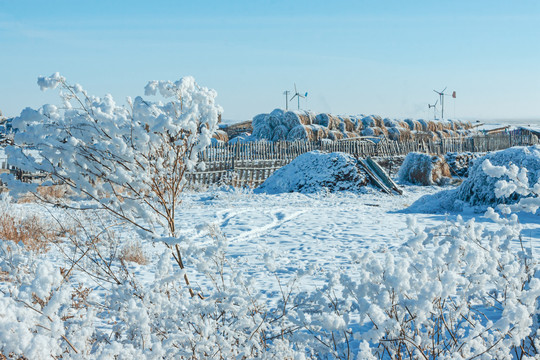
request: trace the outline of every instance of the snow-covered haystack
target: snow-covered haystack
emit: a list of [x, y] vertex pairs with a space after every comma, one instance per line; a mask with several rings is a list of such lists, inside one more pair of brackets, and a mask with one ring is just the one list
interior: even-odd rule
[[[457, 190], [457, 199], [464, 201], [472, 205], [495, 205], [503, 202], [508, 204], [517, 202], [520, 198], [520, 194], [513, 194], [509, 197], [503, 197], [497, 198], [496, 194], [503, 191], [502, 184], [497, 187], [496, 183], [502, 180], [509, 180], [508, 176], [494, 177], [488, 175], [486, 171], [496, 172], [496, 166], [505, 166], [510, 167], [512, 171], [526, 179], [531, 187], [538, 183], [540, 176], [540, 145], [535, 145], [528, 147], [515, 147], [500, 151], [490, 153], [481, 158], [475, 160], [469, 170], [469, 176], [460, 186]], [[491, 165], [485, 162], [488, 159]], [[523, 168], [527, 170], [519, 170]]]
[[289, 164], [279, 169], [275, 172], [260, 186], [254, 192], [273, 194], [294, 192], [309, 193], [313, 193], [327, 190], [332, 192], [339, 191], [358, 191], [368, 183], [366, 175], [357, 167], [357, 162], [355, 158], [348, 154], [338, 152], [330, 153], [325, 153], [318, 151], [313, 151], [301, 155], [296, 158]]
[[400, 181], [424, 186], [437, 184], [438, 185], [444, 184], [451, 176], [449, 167], [445, 160], [437, 156], [433, 156], [426, 154], [413, 152], [408, 154], [400, 168], [398, 173], [398, 177]]
[[228, 142], [229, 138], [227, 132], [226, 132], [222, 130], [216, 130], [212, 136], [213, 138], [220, 142]]
[[416, 139], [433, 140], [464, 135], [471, 129], [471, 124], [453, 120], [437, 121], [415, 120], [408, 119], [404, 120], [384, 119], [378, 115], [338, 116], [326, 113], [317, 114], [307, 111], [285, 111], [281, 109], [276, 109], [268, 114], [260, 114], [255, 116], [252, 122], [253, 134], [255, 138], [273, 141], [286, 140], [292, 141], [297, 140], [306, 140], [315, 141], [324, 139], [337, 140], [352, 138], [356, 138], [360, 136], [386, 136], [392, 140], [403, 140]]

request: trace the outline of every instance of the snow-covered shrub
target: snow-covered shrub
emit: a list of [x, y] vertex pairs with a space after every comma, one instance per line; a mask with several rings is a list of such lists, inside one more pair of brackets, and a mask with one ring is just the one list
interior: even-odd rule
[[[83, 248], [77, 245], [68, 270], [60, 264], [37, 258], [17, 245], [8, 246], [0, 241], [0, 269], [9, 281], [0, 281], [0, 355], [38, 359], [61, 357], [65, 359], [152, 359], [252, 358], [304, 359], [304, 349], [295, 349], [287, 335], [291, 334], [268, 305], [269, 301], [262, 294], [253, 291], [253, 284], [232, 266], [226, 255], [226, 239], [214, 229], [209, 228], [207, 242], [183, 244], [186, 257], [206, 280], [208, 286], [203, 296], [192, 298], [181, 291], [184, 271], [174, 267], [169, 251], [162, 247], [159, 260], [149, 265], [155, 278], [145, 281], [110, 253], [107, 242], [98, 242], [89, 248], [94, 254], [80, 258]], [[100, 273], [89, 268], [92, 263], [104, 269]]]
[[[532, 184], [536, 184], [540, 179], [540, 146], [536, 145], [528, 147], [515, 147], [495, 152], [489, 153], [482, 158], [475, 160], [472, 166], [469, 170], [469, 177], [462, 183], [457, 192], [457, 199], [468, 202], [472, 205], [495, 205], [499, 203], [515, 203], [520, 199], [522, 195], [519, 191], [509, 192], [501, 192], [497, 189], [497, 185], [501, 180], [508, 181], [513, 178], [515, 179], [512, 183], [527, 181]], [[508, 167], [509, 171], [501, 171], [500, 175], [495, 171], [489, 173], [490, 168], [497, 169], [501, 166]]]
[[[17, 145], [6, 148], [10, 163], [24, 171], [48, 173], [54, 182], [68, 184], [76, 193], [92, 200], [89, 206], [104, 209], [149, 235], [156, 237], [176, 235], [175, 218], [176, 208], [181, 202], [181, 194], [187, 182], [186, 174], [197, 167], [204, 168], [204, 163], [199, 162], [198, 154], [211, 143], [213, 134], [216, 130], [221, 109], [215, 102], [216, 91], [198, 85], [192, 77], [185, 77], [175, 82], [167, 81], [150, 81], [145, 88], [145, 95], [160, 94], [167, 102], [153, 102], [137, 96], [134, 101], [127, 99], [131, 109], [117, 106], [111, 95], [106, 95], [102, 98], [90, 95], [78, 84], [70, 85], [62, 75], [56, 73], [51, 76], [38, 78], [38, 85], [43, 89], [61, 88], [62, 106], [46, 104], [37, 110], [26, 108], [12, 123], [18, 131], [14, 140]], [[38, 196], [35, 185], [17, 183], [12, 176], [4, 174], [2, 180], [8, 183], [12, 194], [22, 191], [32, 191]], [[179, 266], [184, 267], [177, 247], [173, 254]], [[64, 199], [48, 199], [54, 204], [65, 205]], [[37, 154], [22, 151], [28, 146], [36, 150]]]
[[498, 228], [492, 230], [472, 219], [466, 222], [459, 216], [454, 224], [445, 224], [428, 229], [421, 228], [411, 216], [407, 224], [413, 234], [397, 252], [379, 256], [373, 253], [354, 255], [356, 267], [342, 274], [328, 274], [327, 286], [319, 293], [307, 293], [298, 297], [289, 318], [308, 331], [303, 339], [309, 348], [320, 354], [325, 353], [334, 358], [391, 359], [413, 358], [432, 359], [531, 359], [539, 357], [540, 341], [540, 267], [530, 248], [526, 248], [521, 237], [521, 226], [516, 215], [510, 212], [516, 209], [534, 212], [540, 205], [540, 184], [528, 185], [525, 170], [518, 171], [513, 167], [494, 166], [486, 159], [483, 166], [487, 176], [508, 176], [509, 180], [496, 180], [497, 197], [516, 191], [524, 196], [517, 205], [500, 207], [504, 217], [490, 208], [484, 216], [496, 223]]
[[352, 191], [360, 191], [367, 183], [367, 179], [365, 175], [357, 166], [357, 162], [355, 158], [348, 154], [336, 152], [334, 153], [325, 153], [318, 151], [313, 151], [301, 155], [296, 158], [289, 164], [279, 169], [275, 172], [260, 186], [255, 191], [273, 194], [288, 192], [294, 192], [311, 193], [323, 191], [341, 191], [345, 190]]
[[[214, 102], [216, 95], [215, 91], [199, 86], [192, 77], [185, 77], [175, 82], [165, 81], [153, 81], [148, 83], [145, 89], [146, 95], [155, 95], [159, 92], [168, 102], [153, 102], [137, 96], [133, 102], [128, 98], [131, 109], [118, 106], [109, 94], [102, 98], [89, 95], [79, 84], [71, 85], [57, 73], [49, 77], [40, 77], [37, 84], [43, 89], [53, 89], [59, 87], [63, 104], [59, 106], [47, 104], [36, 110], [26, 108], [13, 122], [13, 127], [19, 130], [14, 141], [19, 145], [6, 148], [10, 163], [25, 171], [42, 171], [50, 174], [54, 182], [62, 182], [70, 186], [78, 193], [94, 200], [94, 205], [106, 209], [143, 230], [156, 234], [161, 230], [154, 228], [156, 224], [164, 226], [170, 236], [175, 234], [174, 211], [180, 200], [180, 194], [186, 182], [185, 174], [199, 166], [198, 153], [211, 143], [211, 138], [217, 127], [218, 115], [221, 110]], [[39, 157], [22, 151], [25, 145], [37, 150]], [[11, 192], [15, 193], [18, 188], [10, 181]]]
[[437, 156], [432, 156], [427, 154], [411, 152], [407, 155], [398, 172], [398, 177], [400, 181], [420, 185], [432, 185], [436, 184], [440, 185], [445, 183], [451, 176], [448, 165], [444, 160]]

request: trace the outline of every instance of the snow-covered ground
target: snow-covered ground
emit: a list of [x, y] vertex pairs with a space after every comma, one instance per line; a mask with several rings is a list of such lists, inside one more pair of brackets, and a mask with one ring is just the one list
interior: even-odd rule
[[[228, 239], [228, 255], [234, 262], [237, 269], [253, 278], [259, 291], [272, 293], [278, 296], [278, 283], [264, 271], [269, 256], [276, 260], [280, 268], [278, 272], [286, 279], [297, 271], [311, 267], [316, 269], [315, 275], [299, 284], [301, 288], [311, 289], [319, 284], [324, 278], [322, 274], [350, 268], [352, 256], [373, 252], [380, 255], [395, 250], [414, 234], [407, 228], [407, 217], [414, 217], [423, 228], [454, 222], [458, 215], [490, 224], [490, 220], [483, 218], [481, 209], [469, 207], [459, 212], [440, 212], [435, 202], [431, 207], [421, 206], [429, 212], [417, 212], [408, 208], [422, 197], [453, 189], [449, 187], [406, 185], [402, 196], [384, 194], [372, 188], [365, 193], [346, 192], [305, 194], [295, 193], [269, 194], [256, 194], [252, 191], [227, 188], [216, 188], [201, 192], [187, 192], [177, 214], [177, 226], [180, 236], [189, 244], [202, 244], [209, 240], [200, 229], [208, 225], [216, 226]], [[525, 243], [531, 245], [536, 253], [540, 253], [540, 222], [537, 215], [520, 213], [519, 218], [524, 228], [523, 232]], [[28, 214], [37, 213], [47, 218], [50, 211], [57, 217], [65, 219], [70, 218], [61, 210], [34, 204], [13, 204], [14, 211]], [[152, 242], [142, 242], [144, 252], [150, 263], [156, 263], [162, 246]], [[132, 264], [133, 268], [143, 281], [151, 282], [154, 277], [149, 267]], [[136, 234], [118, 226], [115, 231], [122, 243], [132, 241]], [[62, 257], [54, 246], [45, 256], [56, 262], [62, 261]], [[207, 284], [195, 283], [203, 292]], [[516, 250], [521, 244], [515, 243]]]

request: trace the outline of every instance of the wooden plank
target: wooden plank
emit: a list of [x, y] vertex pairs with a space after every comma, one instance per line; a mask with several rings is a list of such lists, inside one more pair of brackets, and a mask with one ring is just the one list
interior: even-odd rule
[[403, 192], [398, 186], [380, 165], [370, 157], [366, 157], [365, 161], [370, 168], [374, 174], [378, 175], [379, 179], [389, 188], [394, 190], [395, 191], [400, 195], [404, 194], [403, 193]]
[[392, 194], [392, 190], [385, 185], [378, 177], [377, 175], [372, 172], [366, 162], [362, 159], [358, 159], [358, 162], [366, 173], [373, 183], [383, 191], [389, 194]]

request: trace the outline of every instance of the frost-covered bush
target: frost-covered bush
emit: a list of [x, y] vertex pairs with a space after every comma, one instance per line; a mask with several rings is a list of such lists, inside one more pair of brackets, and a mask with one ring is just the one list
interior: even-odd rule
[[[216, 129], [221, 108], [215, 104], [216, 91], [198, 85], [192, 77], [185, 77], [175, 82], [167, 81], [153, 81], [148, 83], [145, 89], [145, 95], [155, 95], [159, 93], [167, 102], [154, 102], [137, 96], [133, 101], [128, 97], [130, 109], [118, 106], [110, 94], [101, 98], [90, 95], [78, 84], [70, 85], [62, 75], [56, 73], [49, 77], [39, 77], [38, 84], [42, 90], [59, 88], [62, 104], [58, 106], [47, 104], [37, 110], [26, 108], [13, 122], [13, 127], [18, 130], [15, 139], [16, 146], [11, 146], [6, 149], [11, 164], [25, 171], [49, 173], [54, 182], [63, 182], [70, 186], [78, 193], [94, 200], [93, 205], [107, 210], [145, 231], [159, 235], [163, 226], [167, 235], [174, 236], [176, 232], [174, 221], [175, 208], [181, 200], [180, 195], [186, 183], [186, 173], [204, 164], [199, 163], [198, 155], [211, 141], [212, 134]], [[19, 190], [35, 190], [35, 186], [17, 187], [13, 180], [4, 174], [13, 195]], [[37, 150], [37, 156], [32, 152], [22, 152], [26, 146]]]
[[[497, 184], [503, 184], [502, 180], [507, 182], [512, 179], [511, 183], [520, 183], [526, 180], [528, 183], [535, 184], [540, 180], [540, 146], [536, 145], [528, 147], [515, 147], [487, 154], [482, 158], [474, 160], [473, 166], [469, 169], [469, 177], [462, 183], [457, 192], [457, 199], [468, 202], [472, 205], [489, 205], [493, 206], [500, 203], [515, 203], [521, 198], [522, 194], [518, 191], [510, 191], [513, 187], [507, 188], [508, 191], [502, 192], [496, 188]], [[490, 164], [496, 167], [503, 166], [508, 167], [508, 171], [502, 172], [499, 174], [484, 170], [493, 167], [484, 162], [488, 160]]]
[[[13, 122], [13, 127], [19, 131], [15, 137], [16, 146], [10, 146], [6, 148], [10, 163], [23, 171], [44, 172], [50, 175], [52, 181], [67, 184], [78, 194], [92, 201], [86, 207], [104, 209], [137, 228], [147, 235], [174, 238], [177, 233], [175, 222], [176, 209], [181, 202], [181, 194], [187, 182], [187, 173], [198, 167], [205, 168], [198, 158], [199, 153], [212, 142], [212, 134], [216, 131], [221, 108], [215, 104], [216, 91], [198, 85], [192, 77], [185, 77], [175, 82], [167, 81], [150, 81], [145, 88], [145, 95], [160, 94], [167, 102], [145, 100], [139, 96], [133, 101], [128, 97], [129, 109], [118, 106], [109, 94], [102, 98], [90, 95], [78, 84], [70, 85], [62, 75], [56, 73], [51, 76], [38, 78], [38, 84], [42, 90], [60, 88], [61, 106], [46, 104], [37, 110], [26, 108]], [[10, 175], [4, 173], [2, 180], [7, 183], [13, 196], [22, 191], [32, 191], [38, 198], [37, 186], [19, 183]], [[173, 254], [179, 266], [183, 268], [180, 252], [177, 246]], [[47, 199], [58, 205], [66, 206], [64, 199]], [[23, 151], [26, 147], [33, 148], [33, 152]]]
[[[215, 231], [210, 231], [207, 244], [193, 243], [183, 245], [186, 257], [206, 280], [208, 286], [203, 297], [191, 297], [180, 291], [185, 271], [174, 266], [169, 251], [163, 247], [158, 261], [149, 265], [155, 278], [145, 281], [108, 252], [106, 243], [96, 243], [90, 248], [93, 254], [82, 258], [77, 245], [66, 269], [59, 264], [35, 256], [18, 245], [0, 242], [0, 335], [0, 355], [38, 359], [58, 358], [71, 359], [153, 359], [251, 358], [304, 359], [304, 351], [295, 349], [289, 338], [290, 332], [268, 306], [269, 302], [264, 295], [254, 291], [252, 282], [232, 267], [226, 256], [226, 239]], [[94, 265], [101, 267], [103, 271], [91, 270]]]

